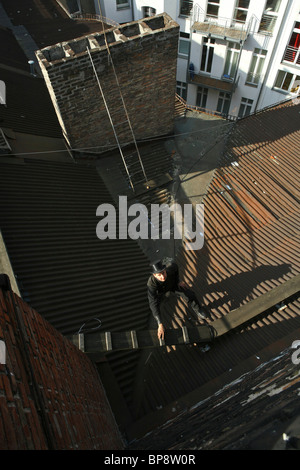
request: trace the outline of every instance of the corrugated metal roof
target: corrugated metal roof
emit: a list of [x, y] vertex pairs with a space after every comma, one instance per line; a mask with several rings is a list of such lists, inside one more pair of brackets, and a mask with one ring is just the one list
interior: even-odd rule
[[1, 64], [28, 72], [30, 71], [28, 59], [18, 43], [13, 33], [10, 29], [0, 26], [0, 60]]
[[[155, 328], [148, 306], [145, 289], [148, 275], [148, 260], [133, 240], [113, 240], [99, 241], [95, 235], [97, 205], [113, 201], [95, 168], [86, 165], [25, 160], [17, 165], [1, 163], [0, 182], [1, 197], [0, 201], [1, 227], [11, 260], [25, 298], [60, 331], [66, 334], [76, 333], [81, 326], [91, 318], [100, 318], [104, 330], [119, 330]], [[286, 104], [238, 122], [228, 141], [221, 165], [217, 170], [205, 197], [205, 247], [199, 251], [180, 250], [177, 256], [181, 277], [192, 285], [200, 300], [206, 304], [211, 314], [210, 322], [278, 285], [299, 272], [299, 173], [299, 134], [295, 122], [299, 115], [299, 105]], [[201, 347], [185, 346], [142, 352], [112, 352], [107, 357], [134, 419], [138, 420], [174, 401], [180, 403], [181, 398], [222, 373], [300, 324], [300, 300], [296, 295], [284, 311], [270, 310], [254, 322], [215, 341], [208, 353], [204, 353]], [[178, 327], [192, 325], [198, 322], [182, 303], [171, 302], [163, 307], [166, 327]], [[291, 120], [291, 133], [281, 127], [281, 133], [278, 139], [271, 135], [273, 119]], [[168, 200], [169, 194], [167, 190], [163, 197]], [[161, 202], [161, 195], [157, 194], [157, 202]]]
[[[95, 233], [97, 205], [113, 201], [95, 169], [85, 165], [25, 160], [17, 165], [0, 163], [0, 225], [24, 298], [58, 329], [65, 334], [76, 333], [81, 326], [98, 317], [104, 330], [140, 329], [155, 325], [150, 314], [145, 291], [148, 274], [148, 260], [134, 241], [126, 240], [98, 240]], [[211, 314], [210, 323], [215, 319], [224, 317], [231, 310], [270, 290], [300, 272], [299, 209], [299, 152], [300, 144], [299, 119], [300, 105], [295, 101], [280, 105], [237, 122], [227, 142], [223, 157], [205, 197], [205, 247], [198, 252], [179, 250], [177, 258], [182, 278], [190, 283]], [[139, 419], [173, 402], [179, 405], [183, 396], [192, 392], [264, 347], [300, 326], [300, 297], [295, 295], [284, 310], [271, 309], [255, 321], [215, 341], [208, 353], [192, 345], [142, 352], [113, 352], [107, 357], [135, 420]], [[22, 84], [13, 81], [11, 87], [14, 105], [3, 111], [14, 113], [6, 117], [7, 126], [20, 132], [57, 136], [58, 124], [53, 120], [54, 110], [44, 106], [42, 120], [35, 88], [41, 80], [22, 76]], [[39, 22], [28, 12], [34, 2], [3, 3], [9, 13], [9, 8], [21, 8], [21, 20], [40, 47], [75, 37], [73, 19], [63, 31], [55, 31], [53, 19]], [[198, 322], [181, 302], [163, 305], [166, 327], [180, 327]], [[162, 161], [160, 153], [144, 158], [151, 174], [168, 171], [168, 159]], [[155, 202], [169, 201], [170, 193], [155, 192]], [[77, 31], [79, 36], [87, 33], [88, 24], [83, 23]], [[147, 205], [154, 200], [147, 197], [139, 200]], [[49, 2], [43, 11], [47, 18]], [[23, 93], [27, 82], [30, 93]], [[43, 84], [41, 94], [48, 93]], [[46, 109], [49, 119], [44, 119]], [[46, 22], [51, 29], [45, 29]]]
[[[182, 279], [192, 285], [200, 301], [206, 305], [210, 313], [209, 323], [213, 324], [213, 320], [224, 317], [227, 313], [284, 282], [300, 272], [300, 238], [299, 234], [300, 222], [299, 148], [300, 144], [299, 118], [300, 104], [287, 103], [238, 122], [228, 140], [220, 166], [217, 170], [204, 199], [205, 211], [205, 247], [198, 251], [188, 251], [182, 248], [177, 257]], [[296, 295], [284, 310], [272, 309], [248, 326], [215, 342], [209, 352], [204, 354], [199, 347], [186, 346], [144, 353], [140, 366], [139, 401], [136, 412], [141, 417], [181, 398], [185, 394], [223, 373], [237, 363], [300, 325], [300, 308], [299, 299]], [[196, 321], [181, 303], [175, 304], [165, 304], [163, 316], [167, 327], [179, 327]]]
[[[21, 293], [24, 299], [63, 334], [75, 334], [85, 324], [84, 329], [98, 326], [99, 322], [91, 319], [96, 318], [100, 320], [102, 329], [109, 330], [146, 329], [149, 311], [146, 295], [146, 284], [148, 273], [148, 260], [134, 240], [99, 240], [96, 235], [96, 226], [99, 220], [95, 213], [99, 204], [114, 202], [94, 167], [79, 164], [43, 161], [26, 160], [18, 164], [0, 163], [0, 225], [14, 271], [17, 276]], [[125, 393], [130, 396], [138, 355], [130, 352], [122, 354], [111, 354], [109, 360]]]
[[0, 106], [0, 119], [1, 127], [5, 129], [11, 129], [16, 132], [47, 137], [62, 138], [62, 132], [59, 124], [46, 86], [43, 79], [36, 77], [24, 72], [15, 70], [7, 70], [1, 67], [1, 80], [5, 81], [6, 89], [6, 106]]
[[[96, 170], [82, 165], [25, 160], [23, 164], [15, 165], [1, 163], [1, 225], [3, 234], [9, 253], [12, 258], [15, 272], [22, 284], [21, 291], [25, 299], [58, 329], [67, 335], [76, 332], [87, 318], [94, 316], [100, 317], [104, 327], [112, 328], [116, 327], [121, 328], [131, 322], [132, 315], [130, 307], [125, 300], [130, 304], [130, 300], [138, 307], [140, 301], [142, 306], [146, 306], [143, 293], [144, 289], [146, 259], [134, 241], [129, 240], [99, 240], [96, 235], [96, 226], [99, 220], [96, 214], [97, 205], [112, 201]], [[122, 311], [122, 315], [118, 316], [113, 315], [112, 288], [115, 293], [114, 302], [117, 311]], [[132, 277], [137, 275], [140, 280], [132, 290]], [[145, 314], [138, 320], [144, 325]], [[132, 276], [125, 275], [130, 268]]]
[[[125, 159], [128, 171], [132, 178], [135, 193], [132, 191], [124, 164], [118, 149], [111, 150], [107, 152], [102, 153], [95, 164], [100, 170], [101, 177], [106, 183], [108, 188], [115, 198], [120, 194], [128, 193], [129, 199], [137, 199], [137, 194], [139, 199], [143, 198], [143, 203], [147, 200], [152, 202], [153, 192], [146, 190], [146, 181], [141, 172], [131, 168], [130, 154], [136, 152], [135, 147], [129, 146], [122, 149], [123, 155], [129, 155], [129, 158]], [[154, 181], [153, 187], [160, 188], [170, 182], [171, 177], [162, 181], [164, 175], [173, 175], [174, 169], [174, 164], [171, 153], [165, 148], [163, 140], [151, 140], [137, 143], [140, 156], [148, 181]], [[86, 161], [87, 154], [83, 152], [83, 158], [79, 152], [74, 152], [75, 158], [79, 161]], [[144, 188], [139, 182], [144, 182]], [[145, 196], [147, 192], [149, 196]], [[134, 173], [137, 172], [137, 177]]]
[[[2, 189], [5, 193], [2, 208], [3, 233], [16, 271], [30, 295], [29, 301], [61, 331], [69, 334], [76, 332], [83, 322], [91, 317], [100, 317], [104, 329], [146, 328], [149, 312], [145, 294], [148, 262], [142, 254], [138, 254], [135, 243], [128, 241], [99, 241], [94, 235], [96, 224], [95, 209], [99, 203], [111, 200], [94, 169], [81, 165], [28, 162], [23, 165], [1, 165]], [[285, 190], [283, 182], [274, 183], [284, 176], [278, 173], [283, 156], [276, 154], [279, 164], [269, 158], [270, 146], [274, 155], [274, 141], [264, 145], [264, 155], [257, 156], [255, 147], [250, 154], [247, 146], [237, 148], [236, 141], [243, 142], [237, 134], [241, 133], [247, 143], [246, 131], [252, 132], [251, 122], [256, 121], [256, 116], [238, 123], [227, 145], [225, 162], [216, 172], [205, 198], [205, 247], [198, 252], [180, 250], [177, 258], [183, 278], [192, 284], [198, 296], [209, 308], [212, 320], [223, 316], [231, 310], [263, 293], [299, 272], [299, 211], [296, 186]], [[112, 353], [112, 367], [122, 386], [136, 419], [180, 397], [214, 377], [270, 340], [299, 321], [299, 304], [294, 302], [280, 314], [275, 310], [239, 335], [235, 333], [215, 344], [207, 355], [199, 348], [191, 346], [142, 353], [139, 366], [135, 369], [139, 353]], [[176, 327], [196, 321], [182, 303], [165, 305], [166, 325]], [[132, 287], [132, 279], [124, 273], [133, 260], [131, 273], [139, 282]], [[121, 291], [107, 289], [107, 283], [114, 283], [122, 282]], [[290, 134], [280, 137], [287, 140], [283, 147], [289, 148]], [[291, 161], [296, 169], [298, 154], [294, 152]], [[284, 111], [295, 113], [295, 108], [287, 105]], [[269, 196], [271, 189], [277, 196], [277, 203]], [[260, 115], [263, 124], [263, 116], [274, 111], [270, 110]], [[126, 296], [116, 299], [117, 291]], [[288, 163], [284, 161], [285, 170], [290, 172]], [[272, 328], [257, 328], [270, 324]], [[132, 395], [133, 384], [137, 387]]]
[[[299, 145], [299, 105], [287, 104], [264, 112], [237, 123], [225, 150], [222, 165], [217, 171], [204, 201], [205, 207], [205, 229], [207, 265], [202, 263], [199, 267], [204, 274], [205, 283], [213, 286], [215, 282], [225, 282], [231, 290], [231, 306], [227, 301], [227, 308], [233, 308], [239, 303], [260, 294], [295, 274], [299, 274], [299, 210], [300, 206]], [[292, 123], [289, 131], [277, 125], [278, 120]], [[247, 277], [252, 278], [252, 284], [247, 285]], [[232, 303], [237, 296], [238, 301], [234, 306]], [[198, 260], [203, 258], [199, 252]], [[187, 266], [191, 262], [186, 258]]]
[[[199, 391], [197, 403], [193, 406], [188, 407], [178, 416], [165, 422], [159, 427], [146, 435], [142, 439], [134, 441], [129, 447], [130, 451], [135, 449], [191, 451], [200, 450], [250, 449], [254, 450], [279, 449], [283, 450], [285, 446], [282, 437], [283, 431], [293, 436], [297, 436], [299, 431], [297, 424], [299, 413], [299, 368], [291, 359], [293, 352], [290, 345], [300, 332], [299, 329], [286, 340], [286, 345], [281, 341], [272, 345], [273, 350], [271, 354], [268, 348], [259, 352], [263, 357], [259, 360], [255, 355], [248, 362], [252, 361], [252, 368], [248, 371], [241, 366], [231, 373], [227, 373], [227, 381], [226, 385], [217, 382], [206, 385], [210, 390], [210, 395], [204, 397]], [[191, 457], [196, 456], [200, 460], [200, 454], [191, 453]]]

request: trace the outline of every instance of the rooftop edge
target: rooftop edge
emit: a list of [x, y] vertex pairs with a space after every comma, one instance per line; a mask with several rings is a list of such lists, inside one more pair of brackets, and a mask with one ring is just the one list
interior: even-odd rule
[[173, 28], [179, 28], [179, 26], [166, 12], [158, 15], [127, 23], [114, 27], [102, 32], [89, 34], [85, 36], [68, 41], [55, 44], [36, 51], [36, 56], [46, 67], [58, 62], [64, 62], [65, 60], [74, 58], [79, 55], [86, 54], [87, 48], [94, 51], [101, 50], [106, 48], [106, 42], [110, 46], [122, 43], [139, 38], [146, 35], [149, 35]]

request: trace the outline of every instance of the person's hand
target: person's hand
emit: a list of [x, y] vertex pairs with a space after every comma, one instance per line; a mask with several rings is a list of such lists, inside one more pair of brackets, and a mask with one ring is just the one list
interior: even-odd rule
[[161, 338], [163, 341], [164, 337], [164, 327], [162, 323], [160, 323], [158, 329], [157, 333], [158, 337], [159, 340]]

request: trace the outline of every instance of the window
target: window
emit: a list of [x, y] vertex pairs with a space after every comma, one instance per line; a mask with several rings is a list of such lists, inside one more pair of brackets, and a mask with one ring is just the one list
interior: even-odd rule
[[193, 5], [193, 0], [180, 0], [180, 15], [185, 16], [189, 16], [191, 12]]
[[268, 13], [272, 12], [273, 13], [277, 13], [279, 10], [281, 2], [281, 0], [267, 0], [265, 10]]
[[275, 81], [274, 88], [277, 88], [284, 91], [292, 93], [299, 93], [300, 75], [293, 74], [285, 71], [279, 70]]
[[207, 98], [208, 94], [208, 90], [207, 88], [199, 87], [198, 85], [197, 91], [196, 106], [203, 108], [206, 108]]
[[182, 33], [181, 31], [179, 41], [179, 47], [178, 52], [181, 57], [188, 58], [190, 49], [190, 35], [187, 33]]
[[210, 73], [212, 65], [214, 50], [215, 39], [207, 38], [203, 38], [202, 54], [200, 68], [200, 70], [206, 72]]
[[223, 75], [224, 78], [234, 78], [236, 73], [239, 55], [240, 47], [240, 45], [236, 43], [230, 42], [229, 41], [226, 57], [224, 70]]
[[246, 81], [247, 84], [255, 85], [257, 86], [261, 77], [264, 63], [267, 52], [267, 50], [260, 49], [255, 47], [254, 51], [247, 76]]
[[142, 12], [143, 18], [154, 16], [156, 13], [156, 9], [151, 7], [142, 7]]
[[176, 92], [179, 96], [181, 96], [185, 101], [187, 98], [187, 84], [183, 82], [177, 81]]
[[253, 101], [252, 99], [242, 98], [238, 115], [239, 118], [242, 118], [250, 114]]
[[217, 17], [218, 16], [219, 8], [219, 0], [212, 0], [207, 2], [207, 16], [213, 16]]
[[67, 3], [67, 7], [70, 14], [79, 13], [81, 12], [81, 8], [79, 0], [71, 0]]
[[261, 21], [258, 32], [265, 34], [271, 34], [274, 30], [281, 2], [281, 0], [267, 0], [266, 2], [265, 9], [263, 13]]
[[229, 93], [221, 92], [220, 91], [217, 106], [217, 112], [227, 115], [229, 111], [230, 104], [230, 100], [231, 96]]
[[245, 22], [247, 17], [250, 0], [237, 0], [235, 9], [234, 14], [234, 19], [240, 22]]
[[116, 5], [117, 9], [128, 8], [130, 7], [130, 0], [116, 0]]
[[291, 63], [295, 65], [300, 65], [300, 22], [295, 22], [292, 34], [291, 35], [289, 43], [285, 51], [284, 55], [283, 60]]

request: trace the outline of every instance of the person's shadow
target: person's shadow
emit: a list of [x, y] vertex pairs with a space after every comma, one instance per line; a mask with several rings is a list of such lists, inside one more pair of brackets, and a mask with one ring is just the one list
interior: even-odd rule
[[[203, 282], [196, 282], [191, 288], [195, 294], [200, 304], [205, 306], [205, 310], [207, 315], [207, 319], [199, 319], [185, 301], [173, 295], [164, 296], [160, 304], [162, 320], [166, 328], [179, 328], [184, 325], [189, 326], [195, 326], [204, 325], [213, 322], [214, 318], [229, 312], [249, 302], [260, 295], [262, 295], [277, 285], [281, 285], [283, 276], [287, 278], [291, 268], [289, 264], [284, 263], [276, 266], [266, 265], [259, 266], [249, 271], [232, 275], [219, 282], [213, 283], [208, 285]], [[156, 328], [156, 322], [151, 321], [149, 327], [152, 329]], [[206, 299], [208, 299], [214, 298], [213, 302]]]
[[[203, 284], [195, 286], [197, 296], [201, 303], [205, 303], [208, 311], [214, 311], [221, 307], [225, 307], [231, 311], [261, 295], [278, 285], [282, 283], [282, 278], [287, 277], [291, 270], [291, 266], [286, 263], [274, 266], [268, 265], [258, 266], [248, 271], [230, 276], [218, 282], [207, 285]], [[208, 303], [203, 300], [207, 297], [211, 298], [214, 293], [214, 300]]]

